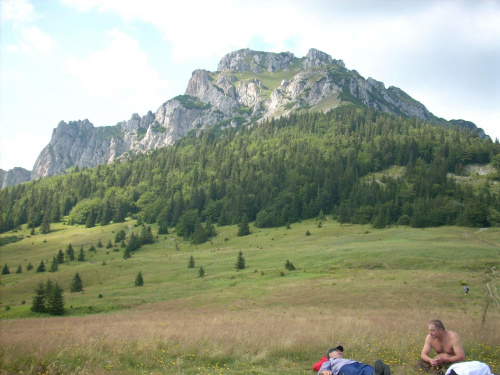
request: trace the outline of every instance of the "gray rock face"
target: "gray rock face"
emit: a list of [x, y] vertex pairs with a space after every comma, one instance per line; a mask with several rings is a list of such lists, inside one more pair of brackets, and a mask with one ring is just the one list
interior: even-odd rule
[[274, 53], [261, 52], [253, 51], [249, 49], [244, 49], [227, 54], [222, 58], [218, 66], [218, 71], [245, 72], [251, 71], [255, 73], [262, 73], [263, 71], [274, 72], [278, 70], [285, 70], [298, 60], [294, 57], [293, 53], [287, 52], [283, 52], [278, 54]]
[[5, 171], [0, 169], [0, 188], [4, 188], [26, 182], [30, 180], [30, 171], [20, 167], [16, 167], [7, 171]]
[[346, 103], [354, 103], [398, 115], [416, 117], [425, 121], [436, 119], [424, 106], [397, 87], [385, 88], [384, 84], [372, 78], [364, 79], [356, 70], [347, 70], [342, 60], [336, 60], [322, 51], [310, 49], [305, 57], [297, 58], [290, 52], [274, 53], [253, 51], [247, 48], [227, 54], [221, 60], [215, 73], [201, 69], [194, 71], [184, 95], [180, 95], [162, 104], [155, 113], [149, 112], [142, 117], [134, 113], [129, 120], [107, 127], [95, 127], [87, 120], [60, 123], [54, 131], [50, 142], [41, 152], [30, 175], [31, 179], [63, 173], [70, 167], [91, 167], [161, 147], [169, 146], [192, 130], [198, 131], [210, 126], [222, 127], [248, 125], [294, 112], [309, 111], [326, 111]]

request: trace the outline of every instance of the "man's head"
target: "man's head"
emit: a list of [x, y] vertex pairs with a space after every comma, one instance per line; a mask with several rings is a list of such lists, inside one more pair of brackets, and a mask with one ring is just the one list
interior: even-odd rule
[[332, 358], [342, 358], [343, 356], [343, 347], [341, 346], [336, 346], [338, 347], [331, 348], [328, 352], [327, 356], [329, 359]]
[[428, 327], [429, 331], [429, 335], [434, 339], [434, 338], [438, 338], [445, 329], [444, 325], [443, 324], [440, 320], [431, 320], [429, 323]]

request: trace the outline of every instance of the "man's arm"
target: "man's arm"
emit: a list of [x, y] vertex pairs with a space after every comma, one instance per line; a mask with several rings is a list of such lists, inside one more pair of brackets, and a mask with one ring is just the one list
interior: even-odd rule
[[431, 339], [430, 335], [427, 335], [424, 346], [421, 353], [421, 359], [424, 361], [432, 364], [433, 360], [429, 355], [431, 351], [432, 348], [431, 343]]
[[332, 375], [331, 366], [330, 362], [329, 361], [325, 361], [321, 366], [320, 370], [318, 371], [318, 375]]
[[436, 357], [439, 364], [446, 363], [453, 363], [458, 362], [465, 361], [465, 354], [458, 334], [454, 334], [450, 336], [450, 337], [454, 355], [446, 354], [448, 353], [443, 353]]

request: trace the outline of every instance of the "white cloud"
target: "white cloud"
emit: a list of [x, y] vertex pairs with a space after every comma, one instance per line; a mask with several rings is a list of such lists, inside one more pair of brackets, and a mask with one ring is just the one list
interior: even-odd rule
[[33, 22], [36, 17], [34, 7], [30, 4], [28, 0], [5, 0], [0, 3], [0, 17], [3, 22], [10, 21], [16, 23], [29, 23]]
[[[22, 167], [26, 169], [31, 170], [40, 151], [43, 146], [43, 141], [47, 142], [46, 138], [50, 138], [50, 135], [36, 133], [32, 131], [17, 131], [17, 132], [10, 134], [9, 138], [1, 137], [0, 142], [0, 153], [1, 169], [8, 170], [17, 167]], [[0, 125], [0, 129], [5, 129], [2, 123]]]
[[141, 48], [137, 40], [118, 30], [113, 30], [108, 34], [109, 42], [105, 49], [91, 53], [87, 59], [81, 59], [69, 56], [64, 65], [67, 72], [78, 79], [84, 90], [89, 97], [109, 98], [119, 95], [128, 102], [135, 103], [136, 108], [140, 108], [147, 103], [147, 108], [153, 104], [159, 103], [164, 99], [161, 93], [168, 86], [150, 65], [147, 56]]
[[9, 51], [14, 52], [19, 52], [27, 54], [47, 55], [51, 53], [57, 45], [54, 39], [48, 34], [42, 31], [36, 26], [29, 26], [20, 28], [20, 32], [22, 39], [17, 43], [19, 44], [10, 45], [7, 47]]
[[39, 56], [46, 56], [52, 53], [57, 44], [54, 38], [40, 29], [34, 24], [35, 20], [39, 17], [32, 4], [25, 0], [8, 0], [1, 3], [1, 15], [3, 24], [9, 21], [13, 23], [13, 32], [16, 44], [10, 44], [6, 46], [8, 52], [21, 53]]

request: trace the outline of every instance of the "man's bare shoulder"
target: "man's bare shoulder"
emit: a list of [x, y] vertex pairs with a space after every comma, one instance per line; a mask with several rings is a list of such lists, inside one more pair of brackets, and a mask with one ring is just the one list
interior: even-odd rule
[[453, 331], [447, 331], [448, 337], [453, 340], [457, 340], [456, 339], [460, 340], [460, 338], [458, 334], [459, 333], [457, 333]]

